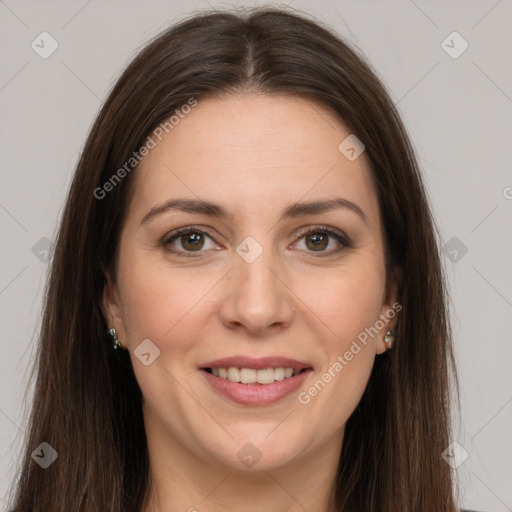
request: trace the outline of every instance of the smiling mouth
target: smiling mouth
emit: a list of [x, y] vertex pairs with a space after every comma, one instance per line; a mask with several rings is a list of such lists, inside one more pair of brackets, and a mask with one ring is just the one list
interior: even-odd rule
[[262, 369], [244, 368], [231, 367], [227, 368], [202, 368], [202, 370], [214, 376], [234, 383], [252, 385], [260, 385], [264, 386], [295, 377], [300, 374], [312, 370], [311, 368], [307, 368], [297, 369], [286, 367], [266, 368]]

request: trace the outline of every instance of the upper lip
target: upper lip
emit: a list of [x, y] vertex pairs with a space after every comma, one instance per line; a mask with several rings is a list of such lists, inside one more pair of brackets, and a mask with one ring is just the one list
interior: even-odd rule
[[276, 368], [280, 367], [289, 368], [299, 371], [303, 369], [312, 368], [310, 364], [290, 358], [275, 356], [271, 356], [258, 358], [254, 358], [246, 356], [233, 356], [214, 360], [201, 365], [200, 368], [230, 368], [230, 367], [255, 369]]

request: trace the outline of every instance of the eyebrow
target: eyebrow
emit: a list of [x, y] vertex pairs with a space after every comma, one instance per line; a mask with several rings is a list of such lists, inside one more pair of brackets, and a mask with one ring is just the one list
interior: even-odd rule
[[[234, 219], [234, 212], [225, 208], [219, 204], [208, 201], [191, 199], [173, 199], [154, 207], [142, 218], [140, 225], [145, 224], [161, 214], [174, 210], [195, 214], [209, 216], [220, 219]], [[284, 210], [281, 217], [284, 219], [296, 218], [302, 216], [318, 214], [323, 213], [337, 209], [346, 209], [355, 213], [368, 225], [368, 219], [363, 210], [356, 204], [346, 199], [337, 197], [327, 200], [321, 200], [310, 202], [297, 202], [290, 205]]]

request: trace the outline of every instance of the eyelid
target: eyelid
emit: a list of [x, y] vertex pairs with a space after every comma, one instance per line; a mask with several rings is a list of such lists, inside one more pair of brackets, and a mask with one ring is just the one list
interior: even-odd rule
[[162, 238], [161, 243], [166, 250], [173, 254], [181, 255], [187, 257], [201, 257], [201, 253], [208, 252], [203, 250], [195, 251], [185, 251], [174, 249], [169, 248], [169, 244], [176, 239], [180, 237], [180, 235], [192, 232], [196, 233], [200, 233], [209, 237], [215, 244], [220, 245], [216, 240], [212, 233], [210, 233], [208, 228], [192, 225], [188, 225], [180, 228], [177, 228], [168, 233]]
[[312, 233], [323, 233], [336, 240], [340, 245], [342, 246], [336, 249], [327, 251], [305, 251], [308, 255], [315, 254], [317, 255], [313, 257], [326, 257], [338, 254], [345, 249], [353, 246], [352, 242], [348, 236], [342, 231], [333, 227], [325, 225], [317, 225], [315, 226], [308, 226], [299, 230], [293, 243], [294, 245], [305, 236]]
[[[305, 236], [312, 233], [325, 233], [330, 237], [335, 239], [341, 246], [340, 248], [328, 251], [304, 251], [314, 255], [316, 252], [316, 257], [329, 256], [338, 253], [348, 247], [352, 247], [352, 243], [349, 237], [342, 231], [333, 227], [325, 225], [310, 225], [301, 228], [296, 232], [294, 240], [291, 245], [295, 244]], [[168, 248], [169, 243], [181, 235], [186, 233], [195, 232], [208, 236], [215, 244], [220, 245], [216, 240], [215, 236], [206, 228], [202, 226], [190, 225], [179, 227], [164, 236], [161, 243], [169, 252], [187, 257], [201, 257], [201, 253], [208, 252], [204, 250], [192, 251], [185, 251]]]
[[326, 225], [315, 225], [311, 226], [307, 226], [303, 228], [300, 228], [296, 235], [298, 237], [302, 237], [307, 234], [314, 232], [324, 232], [330, 234], [336, 235], [341, 238], [345, 240], [348, 244], [350, 241], [349, 237], [342, 231], [336, 228]]

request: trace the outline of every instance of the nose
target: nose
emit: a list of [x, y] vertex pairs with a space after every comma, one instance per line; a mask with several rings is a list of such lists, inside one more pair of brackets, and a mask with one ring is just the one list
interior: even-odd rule
[[287, 285], [283, 269], [278, 260], [269, 251], [265, 251], [254, 261], [249, 263], [234, 253], [234, 266], [226, 277], [225, 293], [220, 310], [221, 321], [225, 327], [240, 330], [255, 336], [262, 336], [268, 333], [275, 333], [290, 326], [294, 314], [293, 301], [293, 293]]

